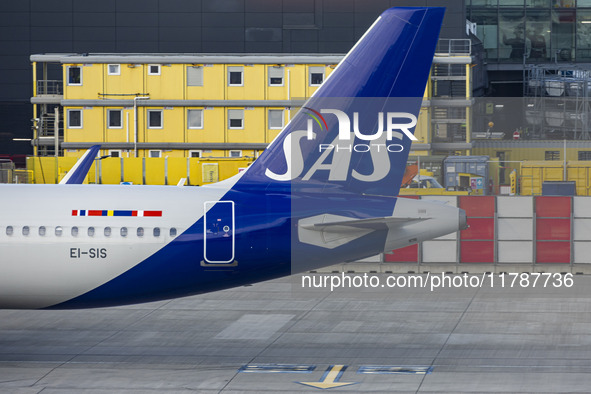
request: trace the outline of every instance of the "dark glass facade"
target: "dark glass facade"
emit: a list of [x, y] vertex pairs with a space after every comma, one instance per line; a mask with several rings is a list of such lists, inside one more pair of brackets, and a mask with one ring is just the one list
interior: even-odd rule
[[546, 63], [591, 62], [591, 0], [466, 0], [467, 18], [472, 22], [477, 24], [477, 35], [483, 44], [487, 59], [491, 63]]

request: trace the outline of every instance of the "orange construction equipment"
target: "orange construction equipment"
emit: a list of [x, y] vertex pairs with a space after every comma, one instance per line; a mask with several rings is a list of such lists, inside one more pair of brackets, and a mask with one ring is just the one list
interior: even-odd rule
[[405, 188], [411, 184], [413, 180], [413, 179], [418, 173], [418, 165], [408, 165], [405, 170], [403, 177], [401, 188]]

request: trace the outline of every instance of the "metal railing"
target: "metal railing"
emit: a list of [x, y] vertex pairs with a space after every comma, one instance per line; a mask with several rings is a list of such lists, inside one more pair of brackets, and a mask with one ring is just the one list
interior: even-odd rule
[[23, 183], [32, 183], [33, 177], [33, 172], [25, 169], [16, 169], [14, 163], [9, 160], [0, 160], [0, 183], [6, 184]]
[[471, 56], [471, 39], [439, 39], [436, 49], [435, 54], [437, 56]]
[[63, 81], [59, 80], [37, 80], [37, 95], [63, 95]]
[[[39, 137], [48, 136], [55, 136], [55, 117], [50, 114], [44, 114], [39, 120], [38, 124], [39, 128]], [[58, 124], [60, 135], [63, 135], [63, 123]]]

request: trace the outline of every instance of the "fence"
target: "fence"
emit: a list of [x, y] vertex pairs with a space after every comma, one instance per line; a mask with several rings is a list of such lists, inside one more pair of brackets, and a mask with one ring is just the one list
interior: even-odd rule
[[63, 95], [63, 81], [59, 80], [37, 80], [37, 95]]
[[[186, 185], [199, 185], [216, 182], [229, 178], [248, 166], [255, 159], [251, 158], [188, 158], [177, 157], [171, 158], [118, 158], [110, 157], [102, 160], [96, 160], [90, 169], [86, 179], [86, 183], [111, 184], [118, 184], [125, 182], [142, 185], [175, 185], [183, 178], [187, 179]], [[78, 158], [70, 157], [27, 157], [27, 169], [33, 173], [33, 183], [58, 183], [76, 162]]]
[[471, 39], [440, 39], [438, 42], [435, 53], [436, 56], [471, 56]]

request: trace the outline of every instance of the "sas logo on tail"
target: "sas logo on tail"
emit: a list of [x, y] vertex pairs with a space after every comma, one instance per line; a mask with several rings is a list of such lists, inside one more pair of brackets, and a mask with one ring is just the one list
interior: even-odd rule
[[[308, 107], [304, 107], [302, 108], [310, 111], [313, 113], [307, 112], [306, 114], [313, 118], [320, 127], [321, 131], [323, 128], [322, 124], [324, 124], [325, 128], [324, 130], [328, 130], [327, 122], [326, 121], [322, 115], [313, 109], [312, 109]], [[321, 123], [319, 119], [321, 119], [323, 123]]]
[[[349, 174], [355, 179], [366, 182], [373, 182], [382, 180], [389, 174], [391, 165], [389, 153], [398, 153], [404, 150], [403, 145], [391, 142], [394, 138], [402, 141], [404, 134], [413, 141], [417, 140], [410, 130], [416, 126], [417, 120], [413, 114], [402, 112], [378, 112], [378, 129], [372, 134], [362, 134], [359, 129], [359, 112], [353, 112], [353, 123], [344, 111], [333, 109], [321, 109], [320, 112], [304, 106], [309, 117], [306, 130], [296, 130], [287, 135], [283, 142], [283, 149], [287, 166], [286, 173], [278, 174], [266, 168], [265, 176], [277, 181], [290, 181], [299, 177], [303, 180], [310, 180], [317, 171], [329, 171], [328, 181], [346, 181]], [[305, 172], [303, 153], [299, 142], [305, 137], [308, 141], [315, 140], [317, 135], [313, 130], [313, 120], [319, 125], [321, 131], [328, 130], [328, 125], [322, 114], [330, 114], [336, 116], [338, 124], [338, 133], [330, 143], [318, 143], [318, 150], [321, 154], [311, 167]], [[352, 152], [363, 153], [369, 153], [373, 164], [373, 171], [368, 174], [362, 174], [355, 169], [349, 170]], [[330, 152], [334, 152], [331, 162], [326, 162]], [[363, 143], [354, 143], [360, 139]], [[399, 122], [404, 119], [408, 121]]]

